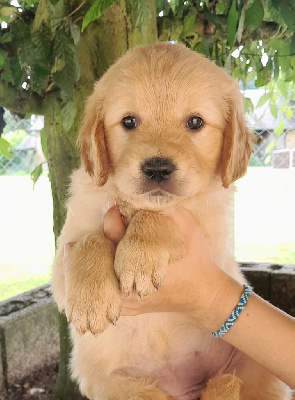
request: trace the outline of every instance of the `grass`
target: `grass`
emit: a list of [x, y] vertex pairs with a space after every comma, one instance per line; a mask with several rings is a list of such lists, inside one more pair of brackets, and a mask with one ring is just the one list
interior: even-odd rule
[[240, 261], [271, 262], [286, 264], [295, 264], [295, 219], [294, 215], [295, 193], [295, 169], [277, 169], [256, 167], [248, 168], [248, 174], [237, 182], [237, 191], [235, 197], [235, 237], [236, 259]]
[[[0, 301], [47, 282], [50, 278], [50, 269], [54, 255], [54, 238], [52, 230], [52, 204], [49, 179], [42, 176], [33, 189], [32, 182], [28, 176], [0, 176], [0, 228], [1, 232], [0, 249]], [[295, 170], [276, 170], [269, 168], [250, 167], [246, 176], [237, 182], [237, 191], [235, 197], [235, 253], [237, 261], [252, 262], [267, 262], [295, 264], [295, 220], [294, 215], [295, 193]]]
[[0, 300], [10, 297], [47, 282], [50, 277], [50, 269], [54, 255], [54, 238], [52, 230], [52, 203], [50, 187], [48, 178], [42, 176], [35, 186], [35, 190], [33, 190], [33, 185], [29, 176], [0, 176], [0, 228], [1, 232], [0, 249]]

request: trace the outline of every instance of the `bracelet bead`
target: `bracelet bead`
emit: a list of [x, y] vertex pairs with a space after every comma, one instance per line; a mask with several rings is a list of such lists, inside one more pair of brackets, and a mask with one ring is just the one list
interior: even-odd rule
[[219, 338], [225, 335], [234, 324], [245, 307], [252, 292], [252, 287], [248, 285], [245, 284], [243, 285], [244, 289], [238, 304], [236, 305], [228, 319], [227, 319], [218, 331], [212, 332], [212, 336], [218, 338]]

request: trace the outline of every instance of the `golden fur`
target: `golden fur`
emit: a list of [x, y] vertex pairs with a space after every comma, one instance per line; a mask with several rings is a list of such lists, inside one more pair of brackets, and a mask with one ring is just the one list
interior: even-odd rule
[[[136, 317], [119, 317], [122, 293], [128, 295], [133, 289], [141, 296], [145, 296], [162, 283], [168, 262], [183, 255], [183, 243], [168, 213], [176, 206], [184, 207], [192, 213], [201, 226], [211, 246], [218, 265], [242, 283], [244, 279], [232, 257], [228, 229], [233, 194], [232, 183], [245, 174], [251, 150], [250, 135], [245, 124], [241, 96], [236, 82], [223, 70], [203, 57], [179, 45], [159, 43], [153, 46], [137, 48], [129, 52], [110, 68], [95, 86], [94, 92], [88, 100], [79, 139], [82, 167], [73, 174], [66, 222], [59, 240], [52, 285], [55, 299], [60, 310], [64, 310], [70, 323], [74, 346], [72, 362], [73, 377], [78, 381], [82, 392], [92, 400], [133, 400], [202, 399], [285, 400], [290, 399], [287, 387], [257, 364], [221, 340], [213, 338], [193, 321], [178, 313], [140, 315]], [[126, 235], [117, 248], [104, 237], [102, 223], [105, 212], [114, 204], [118, 204], [128, 227]], [[175, 168], [167, 181], [161, 183], [157, 189], [143, 176], [142, 166], [145, 161], [156, 157], [172, 160]], [[190, 130], [185, 123], [191, 115], [203, 118], [203, 126], [197, 131]], [[122, 118], [132, 115], [137, 119], [136, 129], [126, 130], [122, 125]], [[69, 248], [64, 258], [64, 246], [71, 242], [76, 243]], [[206, 379], [211, 379], [206, 389]]]

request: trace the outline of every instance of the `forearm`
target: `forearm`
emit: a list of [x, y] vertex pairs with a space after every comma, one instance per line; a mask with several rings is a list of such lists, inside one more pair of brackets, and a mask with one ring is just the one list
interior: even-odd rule
[[[255, 294], [251, 294], [246, 306], [230, 330], [222, 338], [261, 364], [287, 384], [295, 389], [295, 319], [276, 308]], [[201, 321], [202, 325], [210, 331], [214, 331], [220, 328], [223, 323], [229, 316], [232, 310], [237, 303], [243, 290], [242, 286], [231, 278], [228, 277], [211, 307], [210, 312], [210, 318]]]
[[256, 295], [252, 294], [245, 309], [229, 332], [224, 336], [224, 340], [238, 348], [264, 366], [286, 383], [293, 388], [295, 388], [295, 319], [284, 313], [271, 305]]

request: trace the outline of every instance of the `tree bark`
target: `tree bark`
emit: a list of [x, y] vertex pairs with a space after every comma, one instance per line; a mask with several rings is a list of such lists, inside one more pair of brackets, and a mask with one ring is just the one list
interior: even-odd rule
[[[47, 153], [53, 200], [54, 235], [58, 238], [65, 220], [67, 191], [69, 186], [69, 177], [71, 173], [79, 164], [76, 145], [76, 140], [83, 112], [85, 100], [92, 91], [94, 83], [107, 69], [113, 63], [131, 47], [140, 44], [147, 44], [157, 41], [157, 34], [155, 4], [152, 0], [148, 6], [149, 12], [140, 27], [136, 26], [137, 16], [133, 11], [132, 16], [128, 15], [126, 8], [131, 8], [134, 0], [120, 0], [119, 5], [114, 5], [96, 22], [91, 23], [85, 30], [82, 35], [77, 49], [81, 76], [75, 87], [74, 101], [77, 108], [77, 114], [74, 125], [68, 133], [63, 131], [60, 111], [61, 107], [60, 100], [56, 97], [45, 117], [45, 129]], [[77, 400], [82, 398], [76, 386], [70, 379], [68, 366], [71, 347], [68, 325], [64, 315], [61, 314], [59, 319], [60, 339], [60, 354], [59, 369], [56, 387], [53, 397], [54, 400]]]

